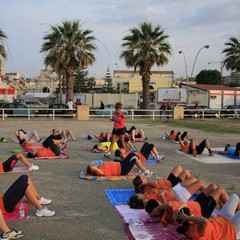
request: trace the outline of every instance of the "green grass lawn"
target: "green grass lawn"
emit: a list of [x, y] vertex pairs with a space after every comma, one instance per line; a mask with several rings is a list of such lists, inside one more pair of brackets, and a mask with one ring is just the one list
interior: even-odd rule
[[[229, 120], [223, 119], [219, 120], [219, 119], [202, 120], [196, 119], [192, 119], [174, 120], [170, 119], [168, 120], [134, 120], [134, 123], [142, 123], [150, 125], [164, 125], [172, 127], [179, 127], [191, 129], [196, 129], [201, 130], [207, 132], [213, 132], [232, 133], [240, 133], [240, 119], [227, 119]], [[125, 121], [129, 124], [132, 124], [133, 122], [129, 120]]]

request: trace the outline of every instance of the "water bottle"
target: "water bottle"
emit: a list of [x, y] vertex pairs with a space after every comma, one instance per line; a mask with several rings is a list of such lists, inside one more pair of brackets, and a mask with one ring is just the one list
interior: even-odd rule
[[20, 202], [19, 211], [19, 218], [21, 219], [25, 219], [25, 211], [23, 201], [21, 204]]

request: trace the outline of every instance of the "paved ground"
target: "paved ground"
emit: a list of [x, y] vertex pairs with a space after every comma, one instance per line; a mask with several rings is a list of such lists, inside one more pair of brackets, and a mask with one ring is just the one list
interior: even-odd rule
[[[33, 161], [40, 167], [39, 171], [28, 173], [35, 184], [40, 193], [53, 201], [49, 208], [56, 211], [56, 215], [51, 218], [41, 218], [35, 217], [35, 210], [33, 206], [30, 207], [29, 219], [23, 221], [9, 222], [10, 226], [23, 230], [25, 234], [24, 239], [33, 239], [38, 240], [43, 239], [58, 240], [67, 239], [72, 240], [105, 239], [120, 240], [127, 239], [124, 230], [124, 226], [120, 217], [109, 203], [104, 193], [104, 189], [117, 188], [127, 188], [132, 187], [131, 180], [92, 182], [79, 179], [80, 170], [84, 170], [90, 161], [96, 159], [105, 159], [102, 154], [91, 153], [86, 150], [96, 142], [95, 140], [90, 141], [84, 140], [86, 134], [92, 135], [103, 130], [106, 131], [112, 129], [112, 123], [106, 120], [98, 121], [78, 121], [73, 119], [52, 121], [53, 120], [43, 121], [38, 120], [24, 121], [17, 119], [8, 119], [1, 122], [0, 135], [5, 137], [10, 141], [7, 143], [0, 143], [1, 158], [3, 162], [11, 153], [12, 149], [18, 148], [18, 145], [10, 139], [14, 137], [13, 132], [19, 128], [28, 129], [36, 129], [42, 137], [47, 137], [51, 128], [60, 128], [62, 129], [71, 128], [74, 132], [77, 138], [76, 142], [69, 140], [69, 145], [66, 151], [70, 156], [69, 160]], [[154, 125], [135, 124], [137, 128], [143, 128], [150, 142], [154, 143], [157, 149], [167, 154], [166, 159], [159, 164], [153, 165], [148, 165], [150, 170], [154, 171], [157, 175], [165, 178], [176, 164], [180, 164], [185, 168], [190, 169], [192, 173], [207, 183], [215, 182], [223, 186], [230, 193], [234, 192], [240, 195], [240, 163], [228, 164], [204, 164], [181, 155], [177, 155], [175, 151], [179, 145], [160, 140], [166, 130], [170, 132], [171, 128], [160, 124], [156, 126]], [[210, 134], [195, 130], [189, 130], [191, 136], [195, 136], [200, 140], [207, 137], [214, 147], [224, 146], [227, 142], [233, 145], [239, 140], [238, 134]], [[6, 189], [20, 174], [1, 174], [1, 190], [2, 194]], [[140, 149], [142, 143], [135, 143], [136, 147]], [[185, 129], [175, 129], [182, 131]]]

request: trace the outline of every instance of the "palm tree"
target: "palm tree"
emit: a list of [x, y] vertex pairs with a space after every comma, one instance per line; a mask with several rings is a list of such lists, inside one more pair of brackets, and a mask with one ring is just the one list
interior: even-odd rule
[[[0, 67], [2, 63], [1, 56], [3, 59], [7, 59], [7, 55], [4, 44], [5, 40], [6, 38], [7, 40], [7, 36], [0, 28]], [[2, 77], [1, 75], [0, 77]]]
[[92, 31], [88, 29], [82, 29], [82, 26], [78, 20], [74, 21], [69, 21], [67, 20], [62, 22], [62, 25], [53, 26], [52, 24], [50, 27], [50, 31], [44, 37], [44, 42], [42, 45], [40, 52], [46, 52], [45, 62], [46, 63], [50, 64], [59, 70], [59, 71], [63, 69], [66, 77], [67, 87], [66, 102], [69, 99], [74, 99], [73, 92], [73, 84], [74, 74], [77, 69], [81, 70], [89, 65], [92, 65], [95, 61], [95, 57], [93, 51], [97, 49], [94, 43], [95, 39], [96, 38], [92, 35]]
[[233, 70], [240, 71], [240, 39], [238, 39], [235, 37], [231, 36], [225, 44], [226, 48], [221, 52], [224, 53], [225, 53], [225, 58], [223, 62], [223, 64], [226, 68], [228, 70]]
[[149, 88], [151, 72], [151, 69], [154, 65], [161, 66], [168, 63], [167, 55], [171, 55], [171, 46], [167, 41], [169, 37], [160, 26], [154, 26], [150, 23], [144, 22], [140, 24], [139, 28], [134, 28], [130, 29], [130, 35], [124, 36], [122, 46], [123, 50], [119, 58], [124, 58], [127, 67], [134, 67], [135, 72], [139, 67], [139, 73], [142, 77], [143, 105], [143, 109], [149, 109], [150, 105]]
[[4, 44], [5, 39], [7, 39], [7, 35], [0, 29], [0, 56], [1, 56], [5, 59], [7, 59], [7, 55]]

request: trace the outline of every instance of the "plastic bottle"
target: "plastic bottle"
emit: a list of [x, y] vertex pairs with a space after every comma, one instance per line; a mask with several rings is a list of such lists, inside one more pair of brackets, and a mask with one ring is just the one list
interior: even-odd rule
[[24, 204], [22, 203], [20, 203], [19, 210], [19, 218], [21, 219], [25, 219], [25, 213]]

